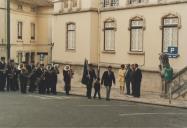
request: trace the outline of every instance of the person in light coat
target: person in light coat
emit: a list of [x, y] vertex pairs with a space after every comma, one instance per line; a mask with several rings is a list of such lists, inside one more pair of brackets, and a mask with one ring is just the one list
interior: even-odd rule
[[125, 66], [123, 63], [121, 66], [121, 69], [119, 69], [118, 74], [118, 78], [120, 89], [120, 94], [124, 94], [125, 84]]

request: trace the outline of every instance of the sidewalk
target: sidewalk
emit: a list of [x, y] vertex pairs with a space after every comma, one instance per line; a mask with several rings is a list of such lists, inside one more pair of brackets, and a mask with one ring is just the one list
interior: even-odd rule
[[[142, 93], [140, 98], [135, 98], [131, 96], [124, 95], [120, 95], [119, 92], [119, 88], [113, 87], [111, 91], [111, 99], [116, 100], [126, 101], [140, 103], [156, 105], [164, 106], [175, 107], [183, 108], [187, 109], [187, 100], [182, 99], [172, 100], [170, 105], [169, 103], [169, 99], [167, 99], [161, 98], [159, 93], [147, 92], [142, 92]], [[86, 92], [86, 89], [84, 85], [79, 85], [77, 86], [72, 86], [70, 94], [75, 95], [81, 96], [85, 96]], [[101, 97], [104, 98], [106, 97], [105, 87], [103, 86], [102, 85], [101, 92]], [[57, 89], [59, 92], [63, 92], [63, 85], [59, 85], [59, 83]], [[92, 91], [92, 97], [94, 94], [94, 88]]]

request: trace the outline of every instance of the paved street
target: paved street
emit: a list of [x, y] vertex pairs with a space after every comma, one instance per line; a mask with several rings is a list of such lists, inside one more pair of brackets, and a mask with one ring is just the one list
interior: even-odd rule
[[130, 102], [120, 101], [105, 101], [104, 99], [100, 100], [89, 100], [84, 97], [69, 96], [65, 96], [62, 94], [58, 94], [57, 96], [32, 94], [28, 94], [24, 95], [17, 92], [13, 93], [1, 92], [0, 95], [0, 128], [65, 128], [67, 127], [72, 128], [76, 127], [83, 128], [83, 127], [88, 128], [94, 127], [121, 128], [127, 127], [128, 128], [140, 127], [155, 128], [183, 128], [187, 127], [187, 110], [185, 109], [174, 108], [164, 107], [149, 105], [139, 104]]

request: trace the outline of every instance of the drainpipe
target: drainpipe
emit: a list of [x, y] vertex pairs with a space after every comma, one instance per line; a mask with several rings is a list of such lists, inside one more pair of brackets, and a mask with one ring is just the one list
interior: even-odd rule
[[52, 65], [53, 59], [52, 60], [53, 55], [53, 51], [54, 43], [52, 41], [50, 44], [50, 62]]
[[10, 59], [10, 0], [7, 0], [7, 61], [11, 60]]
[[[97, 53], [98, 51], [98, 55], [97, 58], [98, 56], [97, 62], [98, 60], [97, 64], [98, 62], [98, 74], [100, 71], [99, 72], [100, 68], [100, 34], [101, 26], [100, 22], [101, 18], [100, 5], [100, 0], [98, 0], [98, 13], [97, 11], [98, 15], [98, 44], [96, 45], [98, 45], [97, 49], [98, 49]], [[99, 74], [98, 75], [99, 77]]]

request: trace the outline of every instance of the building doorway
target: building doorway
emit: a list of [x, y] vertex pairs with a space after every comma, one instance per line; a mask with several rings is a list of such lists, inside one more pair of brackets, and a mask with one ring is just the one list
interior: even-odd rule
[[35, 63], [35, 52], [18, 52], [17, 55], [18, 59], [18, 63], [20, 63], [24, 62], [28, 63], [28, 64], [32, 62], [33, 63]]

